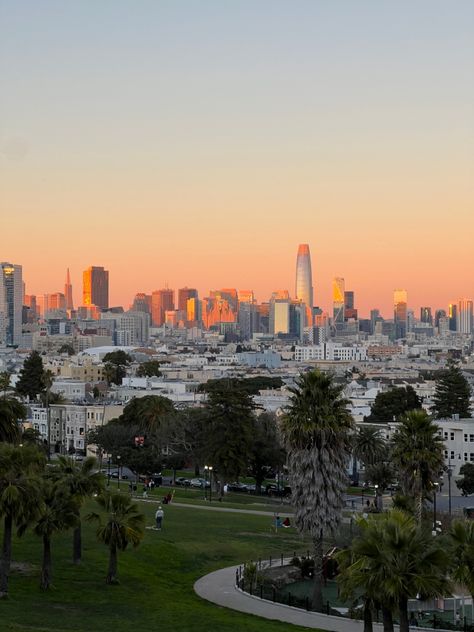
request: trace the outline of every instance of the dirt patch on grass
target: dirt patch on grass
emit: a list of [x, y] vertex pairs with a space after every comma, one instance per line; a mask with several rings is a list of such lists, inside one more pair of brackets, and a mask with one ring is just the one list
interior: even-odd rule
[[11, 561], [11, 572], [20, 575], [29, 575], [33, 574], [37, 571], [37, 567], [31, 563], [25, 562], [19, 562]]

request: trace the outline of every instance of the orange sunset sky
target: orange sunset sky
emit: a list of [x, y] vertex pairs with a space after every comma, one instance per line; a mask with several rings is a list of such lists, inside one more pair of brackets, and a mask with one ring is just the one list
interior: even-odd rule
[[332, 276], [345, 276], [347, 289], [353, 289], [362, 316], [375, 306], [391, 316], [393, 288], [407, 288], [410, 307], [443, 307], [462, 296], [473, 298], [474, 168], [474, 3], [464, 0], [448, 3], [435, 0], [388, 2], [351, 1], [173, 2], [160, 1], [63, 3], [3, 0], [0, 6], [0, 75], [3, 79], [0, 106], [0, 260], [22, 264], [27, 293], [62, 292], [66, 267], [70, 267], [76, 305], [81, 303], [82, 270], [93, 264], [110, 269], [110, 303], [129, 305], [135, 292], [188, 285], [199, 289], [201, 296], [218, 287], [252, 288], [262, 302], [277, 287], [293, 291], [297, 245], [306, 241], [311, 247], [316, 304], [329, 308]]

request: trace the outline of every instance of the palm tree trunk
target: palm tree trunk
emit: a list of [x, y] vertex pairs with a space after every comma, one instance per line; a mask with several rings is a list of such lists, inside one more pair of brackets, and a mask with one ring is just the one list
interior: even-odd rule
[[82, 535], [81, 522], [79, 521], [77, 526], [73, 532], [73, 563], [77, 565], [81, 563], [82, 559]]
[[2, 548], [2, 555], [0, 561], [0, 598], [8, 596], [8, 583], [11, 561], [12, 524], [13, 523], [11, 515], [7, 513], [4, 520], [4, 530]]
[[373, 632], [372, 607], [371, 609], [372, 604], [370, 599], [365, 599], [364, 604], [363, 619], [364, 617], [364, 632]]
[[415, 517], [419, 525], [420, 524], [421, 524], [422, 519], [423, 501], [423, 493], [421, 490], [417, 493], [415, 501]]
[[48, 590], [50, 586], [51, 578], [51, 569], [52, 565], [51, 552], [51, 540], [49, 535], [43, 535], [43, 557], [41, 575], [40, 586], [42, 590]]
[[117, 583], [117, 550], [115, 545], [111, 544], [110, 546], [109, 565], [106, 581], [107, 584]]
[[399, 602], [399, 622], [400, 620], [399, 628], [400, 632], [409, 632], [408, 606], [408, 600], [404, 597], [400, 597]]
[[394, 628], [393, 627], [393, 622], [392, 611], [386, 607], [382, 607], [383, 627], [384, 632], [393, 632]]
[[323, 534], [321, 529], [319, 537], [317, 536], [313, 537], [314, 574], [313, 593], [313, 609], [318, 612], [323, 612], [323, 597], [322, 593], [323, 575]]

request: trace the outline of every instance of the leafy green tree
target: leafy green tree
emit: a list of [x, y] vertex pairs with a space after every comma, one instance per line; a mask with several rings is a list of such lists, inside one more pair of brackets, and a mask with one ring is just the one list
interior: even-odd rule
[[140, 364], [138, 368], [136, 373], [138, 377], [160, 377], [162, 374], [160, 370], [160, 363], [155, 360], [150, 360]]
[[376, 494], [376, 506], [379, 511], [383, 511], [383, 493], [393, 480], [394, 476], [394, 472], [392, 466], [386, 462], [380, 461], [380, 462], [369, 465], [366, 471], [367, 479], [375, 486]]
[[453, 579], [466, 587], [472, 598], [474, 595], [474, 521], [470, 520], [457, 520], [452, 525], [449, 535], [451, 542], [451, 549], [452, 569]]
[[415, 499], [415, 509], [417, 520], [421, 522], [423, 503], [424, 497], [432, 492], [444, 464], [444, 445], [443, 440], [439, 435], [437, 426], [424, 410], [415, 410], [407, 413], [401, 419], [400, 424], [392, 438], [392, 462], [396, 471], [400, 474], [403, 492], [407, 495], [412, 495]]
[[224, 484], [238, 477], [247, 470], [252, 447], [252, 439], [255, 427], [255, 422], [253, 411], [255, 406], [250, 396], [243, 390], [235, 389], [230, 385], [223, 383], [220, 389], [209, 393], [204, 412], [203, 432], [202, 436], [203, 456], [207, 462], [212, 465], [220, 481], [220, 493], [223, 493]]
[[154, 395], [141, 397], [132, 399], [124, 408], [123, 412], [119, 419], [121, 423], [136, 425], [142, 432], [149, 433], [166, 433], [175, 411], [174, 405], [171, 400], [165, 397]]
[[462, 418], [471, 418], [470, 400], [471, 392], [470, 386], [459, 367], [452, 362], [445, 371], [441, 371], [436, 380], [436, 387], [435, 394], [433, 399], [434, 403], [432, 409], [437, 419], [446, 418], [451, 418], [453, 414], [458, 414]]
[[420, 400], [412, 386], [409, 385], [405, 387], [395, 387], [385, 392], [378, 393], [372, 406], [370, 415], [364, 420], [369, 423], [387, 423], [396, 420], [402, 415], [411, 410], [420, 409], [422, 404], [421, 398]]
[[106, 354], [103, 359], [104, 367], [104, 372], [106, 380], [109, 385], [113, 383], [117, 385], [121, 384], [122, 380], [126, 375], [126, 369], [132, 360], [131, 356], [122, 350], [117, 350]]
[[115, 459], [118, 455], [123, 460], [126, 451], [134, 445], [134, 438], [139, 432], [138, 426], [132, 425], [124, 425], [116, 419], [110, 421], [103, 426], [99, 426], [87, 433], [87, 441], [89, 445], [93, 444], [97, 445], [101, 452], [109, 454]]
[[200, 385], [200, 391], [209, 393], [214, 390], [220, 390], [224, 387], [243, 390], [250, 395], [257, 395], [260, 390], [271, 389], [279, 389], [283, 384], [281, 377], [261, 376], [256, 376], [254, 377], [239, 379], [241, 378], [232, 378], [212, 379]]
[[1, 391], [3, 395], [3, 399], [5, 399], [8, 391], [11, 390], [10, 381], [11, 383], [11, 376], [10, 372], [6, 371], [2, 371], [4, 372], [0, 372], [0, 391]]
[[18, 443], [21, 435], [20, 428], [17, 421], [26, 419], [27, 412], [24, 405], [14, 397], [8, 397], [0, 399], [0, 442]]
[[145, 516], [139, 510], [137, 504], [132, 502], [129, 496], [116, 493], [105, 492], [96, 498], [101, 511], [89, 513], [87, 520], [99, 522], [96, 533], [99, 541], [106, 545], [109, 549], [109, 563], [106, 584], [118, 584], [118, 552], [123, 551], [131, 544], [136, 548], [144, 537]]
[[462, 479], [456, 481], [456, 486], [460, 489], [463, 496], [467, 496], [474, 493], [474, 463], [466, 463], [460, 468], [460, 472]]
[[273, 414], [264, 412], [257, 417], [255, 421], [255, 426], [250, 454], [250, 471], [255, 480], [257, 492], [260, 492], [262, 484], [269, 471], [274, 468], [279, 468], [285, 463], [286, 459], [285, 452], [281, 444], [278, 432], [276, 416]]
[[30, 399], [35, 399], [37, 395], [41, 393], [45, 390], [44, 371], [43, 362], [40, 354], [36, 351], [32, 351], [30, 355], [25, 359], [23, 367], [20, 372], [20, 376], [16, 385], [16, 391], [21, 395]]
[[85, 500], [95, 494], [99, 494], [103, 489], [103, 478], [98, 468], [97, 460], [93, 457], [87, 457], [82, 462], [78, 462], [67, 456], [59, 456], [57, 462], [52, 470], [51, 475], [58, 484], [62, 486], [75, 502], [76, 514], [76, 520], [73, 535], [73, 564], [80, 564], [82, 559], [82, 534], [80, 512], [82, 506]]
[[70, 356], [74, 355], [75, 353], [74, 347], [70, 344], [64, 344], [59, 348], [58, 352], [59, 354], [63, 354], [65, 353], [69, 355]]
[[[400, 623], [400, 632], [409, 632], [408, 609], [408, 600], [420, 595], [423, 600], [448, 594], [451, 586], [448, 577], [450, 558], [444, 542], [439, 538], [433, 538], [430, 529], [422, 528], [413, 517], [398, 510], [358, 520], [358, 524], [361, 530], [361, 535], [353, 540], [351, 547], [351, 559], [348, 565], [343, 558], [343, 569], [342, 576], [339, 580], [343, 586], [354, 589], [359, 586], [365, 596], [380, 604], [387, 611], [391, 611], [396, 605]], [[390, 629], [390, 620], [385, 629]]]
[[281, 423], [281, 431], [288, 454], [288, 462], [295, 515], [295, 524], [300, 532], [310, 534], [313, 542], [314, 568], [314, 582], [313, 605], [317, 611], [322, 611], [323, 536], [334, 533], [340, 522], [347, 483], [347, 466], [351, 450], [351, 438], [353, 431], [353, 420], [347, 409], [348, 401], [342, 397], [343, 386], [335, 384], [333, 376], [315, 370], [301, 375], [292, 389], [290, 403]]
[[0, 444], [0, 515], [3, 519], [3, 532], [2, 551], [0, 563], [0, 598], [8, 595], [8, 583], [11, 561], [11, 548], [13, 528], [17, 526], [20, 534], [24, 531], [25, 527], [42, 507], [42, 499], [38, 496], [39, 474], [45, 467], [45, 456], [37, 448], [30, 446], [14, 446], [7, 444]]
[[64, 485], [63, 487], [60, 481], [53, 481], [48, 476], [44, 476], [41, 481], [40, 491], [43, 500], [42, 509], [36, 522], [33, 529], [35, 534], [42, 538], [43, 552], [40, 585], [42, 590], [48, 590], [51, 584], [52, 574], [52, 560], [51, 549], [52, 537], [57, 534], [67, 530], [77, 524], [78, 514], [78, 506], [77, 499], [71, 495]]

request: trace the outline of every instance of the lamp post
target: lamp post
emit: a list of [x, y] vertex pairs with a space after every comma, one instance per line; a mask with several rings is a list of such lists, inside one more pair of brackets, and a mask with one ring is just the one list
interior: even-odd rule
[[212, 502], [212, 478], [213, 466], [208, 466], [210, 482], [209, 494], [210, 502]]
[[117, 488], [120, 489], [120, 461], [121, 457], [119, 456], [117, 456]]
[[208, 465], [204, 465], [205, 481], [204, 488], [205, 496], [205, 500], [207, 500], [207, 487], [208, 475], [209, 467]]
[[381, 511], [380, 510], [379, 503], [379, 498], [378, 491], [379, 485], [377, 484], [374, 485], [375, 493], [375, 503], [377, 512]]
[[111, 458], [109, 455], [107, 465], [107, 487], [110, 487], [110, 470], [111, 462]]

